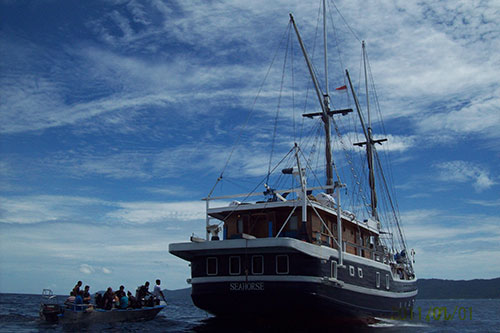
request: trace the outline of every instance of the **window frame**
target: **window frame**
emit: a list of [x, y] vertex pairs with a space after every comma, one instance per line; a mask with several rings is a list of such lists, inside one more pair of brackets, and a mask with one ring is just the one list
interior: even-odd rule
[[[252, 275], [263, 275], [264, 273], [264, 256], [262, 255], [253, 255], [251, 258], [251, 263], [252, 263], [251, 267], [251, 271]], [[256, 273], [254, 270], [254, 258], [257, 257], [261, 257], [262, 261], [261, 262], [261, 271], [260, 273]]]
[[380, 279], [381, 281], [380, 276], [380, 272], [376, 272], [376, 287], [379, 288], [380, 288]]
[[332, 260], [331, 263], [331, 268], [330, 277], [336, 279], [337, 279], [338, 275], [337, 269], [338, 271], [338, 265], [336, 260]]
[[349, 273], [351, 277], [355, 277], [355, 267], [351, 265], [349, 265]]
[[[218, 258], [216, 257], [207, 257], [206, 260], [206, 272], [207, 276], [214, 276], [218, 275]], [[210, 273], [209, 270], [209, 260], [212, 260], [210, 259], [215, 259], [215, 273]]]
[[363, 278], [363, 271], [361, 267], [358, 267], [357, 269], [358, 273], [358, 277], [361, 278]]
[[386, 274], [386, 289], [389, 290], [390, 288], [390, 283], [389, 274]]
[[[229, 259], [229, 275], [240, 275], [241, 273], [241, 260], [240, 256], [230, 256]], [[238, 259], [238, 272], [236, 273], [232, 272], [232, 259], [233, 259], [236, 258]]]
[[[287, 255], [276, 255], [276, 274], [280, 275], [284, 275], [289, 274], [289, 256]], [[286, 258], [286, 268], [287, 268], [286, 272], [280, 272], [278, 269], [279, 264], [278, 266], [279, 257], [283, 257]]]

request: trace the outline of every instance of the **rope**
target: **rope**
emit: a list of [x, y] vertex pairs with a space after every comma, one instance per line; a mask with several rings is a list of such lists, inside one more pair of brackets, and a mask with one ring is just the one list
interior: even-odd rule
[[277, 126], [279, 115], [281, 104], [282, 94], [284, 82], [285, 74], [285, 70], [287, 61], [288, 53], [288, 46], [290, 42], [291, 36], [290, 31], [291, 25], [289, 24], [287, 43], [286, 45], [281, 77], [280, 90], [278, 101], [277, 109], [275, 117], [273, 132], [272, 140], [270, 157], [268, 167], [268, 172], [267, 176], [266, 183], [268, 183], [271, 169], [272, 160], [274, 153], [274, 148], [277, 129]]
[[353, 35], [358, 41], [359, 42], [361, 42], [360, 38], [357, 35], [347, 22], [343, 15], [342, 15], [340, 11], [333, 0], [331, 0], [332, 3], [338, 13], [342, 19], [344, 23]]
[[259, 97], [265, 83], [266, 82], [279, 50], [291, 26], [290, 21], [285, 31], [278, 46], [272, 59], [271, 63], [261, 84], [258, 91], [256, 96], [253, 101], [250, 111], [248, 114], [243, 126], [239, 133], [237, 138], [234, 143], [230, 153], [226, 162], [222, 170], [220, 175], [217, 179], [208, 196], [209, 198], [215, 189], [219, 181], [222, 180], [225, 171], [231, 159], [236, 147], [238, 144], [242, 136], [244, 130], [247, 126], [252, 114], [255, 110], [255, 105], [258, 98]]

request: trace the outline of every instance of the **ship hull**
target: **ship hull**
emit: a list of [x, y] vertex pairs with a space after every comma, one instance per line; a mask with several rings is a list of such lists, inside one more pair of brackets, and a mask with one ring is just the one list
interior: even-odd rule
[[[225, 282], [198, 284], [193, 285], [192, 298], [195, 305], [204, 310], [217, 316], [239, 316], [243, 315], [272, 317], [277, 316], [288, 316], [292, 314], [309, 315], [314, 318], [320, 314], [333, 318], [388, 317], [401, 310], [399, 306], [403, 304], [413, 304], [413, 297], [409, 297], [394, 299], [390, 297], [384, 297], [368, 295], [334, 286], [327, 282], [276, 282], [264, 281], [243, 282]], [[235, 285], [242, 289], [237, 291], [231, 290]], [[243, 289], [254, 289], [257, 284], [259, 291]]]
[[[198, 243], [172, 244], [169, 251], [191, 262], [192, 274], [192, 299], [196, 306], [217, 316], [259, 316], [270, 317], [298, 315], [302, 317], [310, 315], [315, 319], [320, 313], [322, 319], [388, 317], [400, 311], [410, 311], [417, 293], [416, 280], [400, 280], [392, 274], [388, 265], [347, 254], [340, 264], [337, 250], [292, 239], [279, 239], [232, 240]], [[209, 260], [216, 261], [216, 271], [209, 272]], [[280, 271], [278, 258], [287, 260], [285, 268]], [[256, 257], [260, 258], [257, 263], [263, 268], [255, 271], [254, 261]], [[238, 270], [229, 266], [238, 262], [242, 266]]]

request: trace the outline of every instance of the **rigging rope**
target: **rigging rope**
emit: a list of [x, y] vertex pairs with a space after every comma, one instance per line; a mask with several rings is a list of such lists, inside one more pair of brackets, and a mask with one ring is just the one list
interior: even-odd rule
[[331, 0], [332, 3], [338, 13], [342, 19], [344, 23], [353, 35], [358, 41], [359, 42], [361, 42], [360, 38], [357, 35], [347, 22], [343, 15], [341, 13], [337, 6], [336, 7], [335, 1]]
[[258, 98], [259, 97], [265, 83], [276, 58], [279, 50], [282, 44], [284, 39], [291, 27], [290, 21], [285, 31], [278, 46], [272, 59], [271, 63], [261, 84], [258, 91], [256, 96], [253, 101], [251, 108], [249, 112], [242, 128], [239, 133], [237, 138], [234, 143], [230, 153], [226, 162], [222, 170], [220, 175], [217, 179], [208, 196], [209, 197], [211, 196], [217, 185], [222, 178], [225, 171], [231, 159], [236, 147], [241, 139], [243, 132], [247, 125], [252, 115], [255, 110], [255, 105]]
[[280, 90], [278, 100], [277, 110], [276, 112], [273, 133], [272, 140], [270, 157], [268, 167], [268, 172], [267, 176], [266, 183], [268, 183], [271, 169], [272, 159], [274, 154], [275, 138], [276, 138], [277, 126], [281, 104], [282, 94], [284, 82], [285, 74], [285, 70], [287, 61], [288, 53], [288, 46], [290, 42], [291, 36], [290, 32], [291, 30], [291, 25], [289, 24], [287, 43], [286, 45], [281, 77]]

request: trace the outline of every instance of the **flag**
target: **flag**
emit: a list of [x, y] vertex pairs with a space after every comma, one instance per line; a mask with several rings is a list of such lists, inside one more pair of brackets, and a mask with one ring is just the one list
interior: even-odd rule
[[338, 91], [342, 90], [346, 90], [348, 88], [346, 87], [348, 86], [344, 85], [336, 88], [334, 89]]

